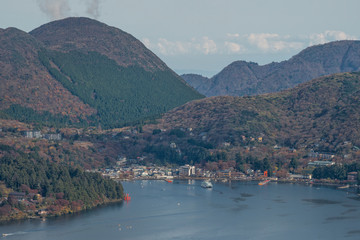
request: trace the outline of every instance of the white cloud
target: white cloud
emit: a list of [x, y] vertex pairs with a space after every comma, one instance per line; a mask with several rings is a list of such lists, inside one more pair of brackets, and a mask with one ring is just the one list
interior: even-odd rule
[[200, 43], [200, 48], [202, 52], [206, 55], [216, 53], [217, 51], [217, 46], [215, 42], [215, 41], [212, 40], [205, 36], [206, 37], [203, 37], [201, 42]]
[[84, 14], [96, 19], [100, 17], [100, 4], [101, 0], [78, 0], [74, 1], [66, 0], [37, 0], [38, 5], [41, 11], [47, 15], [51, 20], [56, 20], [71, 16], [84, 15], [77, 11], [85, 10]]
[[158, 41], [158, 43], [156, 45], [161, 54], [166, 55], [171, 55], [184, 54], [188, 53], [191, 47], [190, 43], [186, 42], [176, 41], [170, 41], [164, 38], [160, 38]]
[[255, 45], [256, 47], [264, 52], [273, 51], [271, 52], [276, 52], [280, 51], [289, 50], [299, 49], [303, 48], [303, 43], [299, 41], [292, 41], [290, 36], [288, 35], [281, 36], [281, 35], [274, 33], [252, 33], [248, 35], [246, 35], [248, 41], [251, 45]]
[[279, 36], [278, 34], [262, 33], [258, 34], [252, 33], [248, 36], [248, 42], [249, 40], [250, 44], [255, 45], [260, 49], [266, 51], [270, 49], [271, 47], [270, 42], [269, 44], [269, 39], [277, 38]]
[[146, 38], [144, 38], [141, 40], [144, 45], [148, 48], [150, 49], [152, 47], [150, 39]]
[[302, 49], [304, 45], [303, 43], [294, 41], [296, 42], [279, 41], [276, 41], [272, 42], [272, 49], [275, 51], [280, 51], [292, 49]]
[[165, 56], [188, 55], [212, 55], [216, 54], [221, 55], [228, 55], [241, 54], [245, 55], [270, 53], [275, 54], [295, 54], [309, 45], [324, 43], [336, 40], [355, 39], [357, 38], [340, 31], [331, 31], [330, 30], [322, 33], [309, 35], [296, 35], [294, 36], [286, 34], [282, 35], [275, 33], [252, 33], [248, 34], [228, 33], [216, 40], [211, 39], [207, 36], [199, 37], [186, 40], [170, 40], [166, 38], [153, 39], [143, 38], [142, 41], [146, 47], [157, 53]]
[[199, 53], [207, 55], [216, 53], [218, 51], [217, 46], [214, 40], [208, 38], [205, 36], [199, 39], [195, 37], [189, 41], [171, 41], [167, 39], [163, 38], [159, 38], [154, 44], [147, 38], [143, 38], [142, 42], [143, 42], [146, 47], [154, 51], [166, 56], [171, 55], [182, 55], [192, 53]]
[[346, 40], [356, 40], [357, 38], [353, 36], [346, 34], [345, 32], [332, 30], [328, 30], [322, 33], [311, 34], [309, 37], [310, 43], [310, 45], [321, 44], [322, 44], [333, 41]]
[[228, 33], [227, 36], [229, 38], [239, 38], [240, 36], [240, 34], [238, 33]]
[[243, 49], [243, 48], [240, 44], [232, 42], [225, 41], [224, 45], [225, 45], [226, 50], [230, 53], [240, 53]]

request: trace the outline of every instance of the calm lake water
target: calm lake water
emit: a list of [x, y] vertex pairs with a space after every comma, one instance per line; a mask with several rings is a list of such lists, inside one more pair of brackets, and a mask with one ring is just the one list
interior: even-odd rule
[[123, 183], [125, 189], [133, 199], [129, 202], [103, 207], [75, 215], [50, 219], [45, 221], [35, 220], [29, 220], [0, 226], [0, 234], [5, 233], [9, 235], [1, 239], [52, 240], [133, 239], [152, 239], [156, 240], [181, 239], [312, 239], [360, 239], [360, 199], [357, 195], [326, 187], [315, 187], [292, 184], [284, 184], [270, 183], [264, 186], [259, 186], [254, 182], [215, 183], [213, 189], [204, 189], [200, 187], [201, 181], [177, 181], [170, 183], [163, 181], [138, 181]]

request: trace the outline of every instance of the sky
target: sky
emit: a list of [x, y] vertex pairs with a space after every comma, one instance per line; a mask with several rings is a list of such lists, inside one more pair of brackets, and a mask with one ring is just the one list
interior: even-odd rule
[[240, 60], [256, 62], [262, 65], [287, 60], [309, 46], [340, 40], [360, 40], [359, 16], [360, 0], [184, 0], [0, 0], [0, 28], [15, 27], [24, 31], [28, 32], [48, 22], [73, 16], [78, 17], [89, 17], [118, 28], [129, 33], [141, 41], [170, 67], [179, 74], [188, 73], [196, 73], [210, 77], [219, 72], [225, 67], [234, 61]]

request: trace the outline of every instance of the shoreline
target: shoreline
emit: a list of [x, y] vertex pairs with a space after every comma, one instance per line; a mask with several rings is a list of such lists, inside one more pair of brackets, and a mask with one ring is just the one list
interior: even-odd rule
[[26, 213], [14, 216], [13, 218], [9, 218], [1, 219], [0, 221], [0, 225], [4, 225], [14, 223], [20, 222], [28, 220], [40, 220], [44, 221], [47, 219], [57, 218], [58, 217], [69, 216], [77, 214], [81, 214], [81, 213], [86, 211], [90, 211], [97, 208], [104, 207], [107, 205], [110, 205], [119, 203], [119, 204], [125, 201], [124, 199], [117, 199], [113, 200], [109, 200], [103, 203], [98, 204], [91, 207], [90, 207], [76, 211], [68, 212], [62, 212], [59, 214], [38, 215], [27, 215]]
[[[314, 182], [312, 181], [283, 179], [265, 178], [259, 178], [237, 179], [215, 178], [210, 178], [211, 181], [219, 183], [240, 182], [257, 182], [262, 181], [266, 179], [270, 179], [270, 182], [286, 184], [297, 184], [311, 186], [321, 186], [330, 187], [336, 190], [346, 191], [360, 197], [360, 186], [356, 185], [349, 185], [345, 188], [340, 188], [348, 184], [334, 183], [323, 181], [318, 180]], [[118, 199], [114, 200], [110, 200], [100, 204], [84, 209], [77, 211], [64, 213], [64, 212], [59, 215], [55, 214], [43, 216], [37, 216], [39, 215], [32, 216], [22, 215], [21, 217], [17, 217], [13, 218], [0, 220], [0, 225], [4, 225], [29, 220], [36, 219], [44, 221], [47, 219], [50, 219], [58, 217], [69, 216], [76, 214], [80, 214], [86, 211], [90, 211], [97, 208], [105, 207], [108, 205], [125, 202], [125, 199]], [[167, 179], [156, 178], [147, 177], [143, 178], [119, 179], [113, 179], [121, 182], [132, 181], [141, 181], [145, 180], [158, 181], [163, 181]], [[175, 177], [171, 180], [178, 180], [182, 181], [189, 180], [195, 180], [199, 181], [204, 180], [209, 178], [203, 177]]]
[[[235, 179], [223, 178], [218, 178], [196, 177], [175, 177], [170, 180], [197, 180], [199, 181], [209, 179], [215, 182], [225, 183], [233, 181], [244, 182], [258, 182], [263, 180], [268, 179], [272, 182], [280, 183], [295, 184], [307, 185], [318, 186], [322, 186], [331, 187], [338, 190], [351, 190], [356, 194], [360, 194], [360, 185], [354, 184], [351, 185], [347, 183], [329, 182], [329, 180], [304, 180], [306, 179], [296, 180], [286, 179], [266, 178], [262, 177], [258, 178]], [[167, 179], [166, 178], [139, 177], [141, 178], [135, 178], [117, 179], [115, 180], [120, 182], [133, 181], [146, 180], [163, 181]], [[345, 186], [349, 186], [345, 188]]]

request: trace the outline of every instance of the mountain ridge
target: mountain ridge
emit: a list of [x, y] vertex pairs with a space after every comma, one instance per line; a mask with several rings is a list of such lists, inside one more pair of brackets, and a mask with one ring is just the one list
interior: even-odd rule
[[137, 39], [121, 30], [88, 18], [68, 18], [49, 23], [41, 26], [28, 33], [12, 28], [0, 31], [0, 40], [1, 44], [0, 53], [0, 81], [4, 87], [0, 89], [1, 113], [2, 117], [21, 120], [37, 121], [41, 124], [54, 124], [86, 126], [102, 126], [106, 128], [118, 127], [128, 124], [134, 124], [161, 114], [170, 109], [191, 100], [203, 97], [189, 85]]
[[210, 79], [206, 78], [204, 79], [199, 77], [195, 80], [194, 76], [190, 78], [186, 75], [181, 75], [186, 81], [201, 93], [207, 96], [214, 96], [227, 95], [236, 96], [253, 95], [274, 92], [293, 87], [300, 83], [325, 75], [342, 72], [360, 71], [360, 41], [343, 40], [327, 43], [306, 48], [299, 53], [288, 60], [261, 65], [252, 62], [236, 61], [230, 64], [217, 74]]
[[[15, 28], [8, 28], [0, 32], [1, 45], [0, 52], [0, 72], [2, 87], [0, 90], [1, 101], [2, 103], [0, 109], [4, 109], [13, 104], [17, 104], [34, 109], [38, 111], [47, 111], [53, 113], [60, 113], [64, 111], [69, 113], [70, 117], [81, 113], [88, 116], [96, 111], [83, 103], [49, 75], [45, 67], [42, 66], [38, 58], [38, 51], [43, 47], [41, 43], [25, 32]], [[49, 90], [53, 94], [48, 94]], [[38, 69], [35, 71], [32, 69]]]
[[[112, 27], [93, 19], [82, 17], [72, 17], [47, 23], [29, 32], [29, 34], [33, 36], [44, 44], [48, 48], [52, 50], [59, 50], [67, 52], [72, 50], [91, 51], [96, 51], [116, 61], [121, 66], [139, 65], [147, 70], [164, 70], [167, 68], [166, 64], [159, 59], [156, 55], [146, 48], [143, 44], [130, 34], [127, 33], [117, 28]], [[139, 53], [134, 54], [135, 50]]]
[[[337, 153], [340, 159], [344, 162], [343, 155], [350, 154], [355, 159], [359, 160], [359, 154], [351, 150], [352, 146], [360, 147], [360, 124], [360, 112], [358, 106], [360, 102], [360, 72], [354, 73], [343, 73], [324, 76], [299, 85], [297, 87], [279, 92], [260, 95], [239, 97], [235, 96], [215, 96], [190, 102], [165, 113], [158, 126], [152, 128], [174, 129], [191, 129], [192, 136], [171, 139], [182, 149], [190, 148], [187, 139], [192, 138], [196, 141], [211, 144], [216, 149], [226, 151], [233, 159], [236, 153], [247, 155], [252, 154], [259, 158], [267, 156], [271, 158], [275, 145], [300, 150], [305, 154], [311, 150], [323, 152]], [[260, 150], [248, 151], [248, 147], [256, 146]], [[261, 143], [256, 139], [261, 138]], [[223, 144], [227, 143], [226, 149]]]

